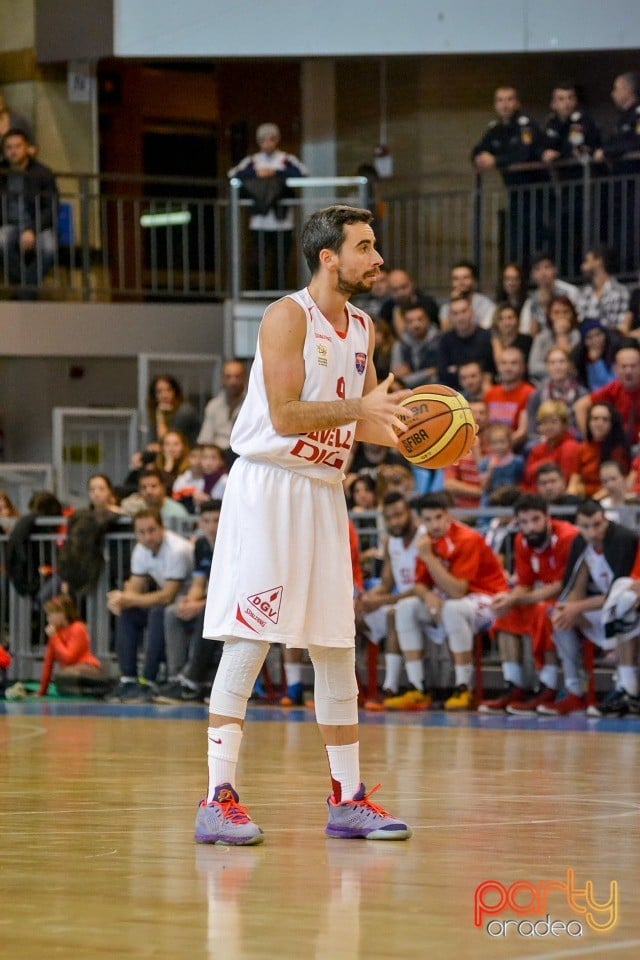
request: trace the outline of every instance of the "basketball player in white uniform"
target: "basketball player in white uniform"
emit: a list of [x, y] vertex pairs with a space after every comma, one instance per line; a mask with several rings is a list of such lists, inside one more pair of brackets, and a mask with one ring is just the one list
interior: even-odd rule
[[246, 398], [231, 436], [232, 449], [240, 456], [232, 468], [225, 494], [211, 572], [203, 635], [225, 643], [212, 691], [208, 737], [209, 789], [197, 812], [195, 840], [203, 843], [254, 844], [262, 841], [263, 833], [240, 804], [234, 784], [247, 702], [272, 641], [308, 649], [315, 671], [314, 699], [317, 719], [326, 746], [332, 782], [327, 835], [344, 838], [407, 839], [410, 827], [371, 802], [360, 779], [353, 598], [346, 505], [342, 487], [343, 469], [355, 439], [396, 446], [395, 428], [403, 430], [398, 403], [408, 392], [389, 394], [392, 376], [378, 386], [372, 361], [374, 337], [371, 319], [348, 303], [350, 296], [370, 290], [383, 261], [376, 248], [369, 211], [335, 205], [310, 216], [302, 236], [303, 251], [312, 276], [308, 288], [269, 305], [264, 316]]

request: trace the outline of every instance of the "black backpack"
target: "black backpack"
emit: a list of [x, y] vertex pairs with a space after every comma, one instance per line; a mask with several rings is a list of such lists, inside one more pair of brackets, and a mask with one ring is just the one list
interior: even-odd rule
[[68, 521], [66, 539], [59, 552], [58, 563], [60, 576], [69, 586], [70, 592], [76, 595], [87, 593], [97, 584], [104, 565], [104, 540], [106, 534], [116, 521], [112, 519], [101, 519], [93, 510], [81, 510], [72, 515]]

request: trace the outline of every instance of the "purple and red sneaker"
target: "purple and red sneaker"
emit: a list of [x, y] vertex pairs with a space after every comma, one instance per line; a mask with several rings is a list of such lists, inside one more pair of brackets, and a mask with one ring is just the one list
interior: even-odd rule
[[366, 794], [364, 784], [362, 784], [353, 799], [339, 802], [332, 796], [328, 797], [329, 819], [325, 833], [331, 837], [348, 839], [359, 838], [371, 840], [404, 840], [411, 837], [412, 832], [406, 823], [393, 817], [382, 807], [372, 802], [369, 797], [380, 788], [380, 783], [371, 790], [370, 794]]

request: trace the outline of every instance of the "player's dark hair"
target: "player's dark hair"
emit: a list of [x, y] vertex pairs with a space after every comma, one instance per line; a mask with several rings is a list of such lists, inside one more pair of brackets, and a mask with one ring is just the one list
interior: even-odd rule
[[576, 516], [582, 516], [590, 518], [600, 513], [604, 513], [604, 508], [600, 502], [593, 499], [586, 499], [579, 504], [576, 511]]
[[320, 254], [323, 249], [328, 249], [338, 254], [345, 239], [343, 226], [358, 223], [370, 224], [374, 217], [369, 210], [345, 205], [334, 205], [317, 211], [310, 216], [303, 229], [302, 238], [302, 249], [308, 267], [312, 275], [316, 274], [320, 265]]
[[443, 490], [436, 492], [426, 493], [416, 501], [415, 506], [419, 513], [425, 510], [441, 510], [445, 511], [450, 509], [453, 504], [453, 499], [448, 491]]
[[514, 513], [517, 514], [528, 511], [537, 511], [548, 514], [548, 505], [546, 500], [541, 496], [534, 494], [525, 494], [519, 496], [514, 505]]

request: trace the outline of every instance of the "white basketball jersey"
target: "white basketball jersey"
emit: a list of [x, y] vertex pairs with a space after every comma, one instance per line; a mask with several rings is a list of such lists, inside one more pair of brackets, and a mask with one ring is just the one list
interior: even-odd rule
[[[294, 436], [281, 436], [274, 430], [269, 413], [260, 347], [258, 342], [247, 393], [231, 435], [231, 448], [238, 454], [256, 461], [268, 462], [305, 475], [331, 482], [340, 482], [348, 456], [354, 441], [356, 423]], [[304, 309], [307, 319], [307, 328], [303, 351], [305, 367], [305, 380], [300, 398], [304, 401], [328, 401], [362, 397], [369, 345], [369, 316], [347, 303], [348, 326], [345, 336], [340, 336], [323, 316], [306, 288], [289, 296]]]
[[419, 527], [411, 542], [406, 547], [402, 537], [390, 537], [388, 541], [388, 552], [395, 585], [399, 593], [409, 590], [414, 586], [417, 554], [417, 541], [425, 533], [424, 528]]

